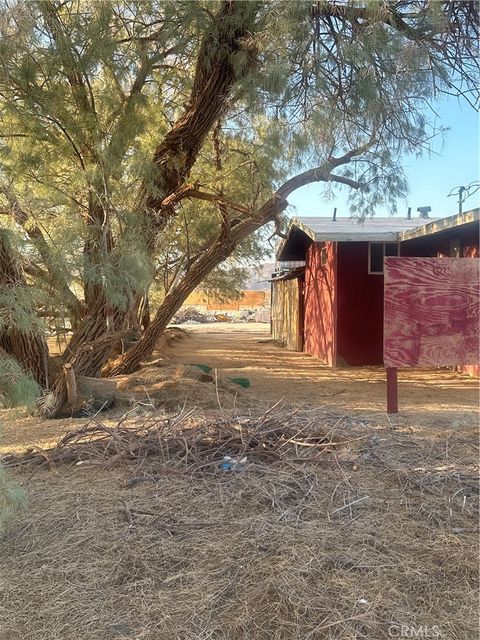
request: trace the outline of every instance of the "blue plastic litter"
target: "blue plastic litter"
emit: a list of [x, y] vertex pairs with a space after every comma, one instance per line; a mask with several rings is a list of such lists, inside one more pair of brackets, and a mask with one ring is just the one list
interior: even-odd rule
[[229, 456], [224, 456], [220, 464], [220, 469], [223, 471], [236, 471], [234, 472], [242, 471], [246, 467], [247, 463], [247, 456], [238, 461], [236, 459]]

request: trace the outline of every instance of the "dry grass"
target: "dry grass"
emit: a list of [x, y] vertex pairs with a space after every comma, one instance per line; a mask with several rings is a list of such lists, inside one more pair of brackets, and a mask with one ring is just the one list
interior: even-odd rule
[[159, 406], [170, 411], [179, 409], [186, 405], [193, 406], [200, 406], [205, 409], [225, 408], [232, 409], [244, 395], [243, 388], [216, 372], [206, 373], [194, 366], [169, 363], [148, 364], [137, 371], [127, 376], [117, 376], [117, 404], [134, 404], [139, 401], [155, 407]]
[[[428, 637], [469, 640], [477, 637], [477, 547], [478, 497], [476, 440], [463, 433], [412, 433], [394, 430], [357, 418], [292, 414], [278, 409], [261, 418], [205, 417], [191, 413], [171, 418], [121, 424], [113, 433], [93, 421], [84, 431], [64, 440], [56, 452], [29, 455], [13, 472], [28, 489], [29, 506], [15, 517], [0, 544], [0, 640], [100, 640], [118, 637], [153, 640], [382, 639], [400, 636], [396, 625], [428, 630]], [[215, 462], [225, 453], [248, 455], [249, 466], [241, 472], [222, 473]]]

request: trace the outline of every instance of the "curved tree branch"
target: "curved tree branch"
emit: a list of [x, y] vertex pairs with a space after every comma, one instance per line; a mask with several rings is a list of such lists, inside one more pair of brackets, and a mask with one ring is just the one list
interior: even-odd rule
[[[279, 187], [276, 191], [260, 208], [235, 224], [231, 224], [228, 235], [220, 232], [216, 241], [207, 243], [203, 250], [196, 255], [182, 277], [172, 286], [148, 328], [135, 346], [105, 370], [108, 375], [115, 375], [129, 373], [136, 369], [144, 358], [151, 353], [158, 339], [175, 313], [181, 306], [188, 296], [203, 280], [211, 271], [232, 254], [239, 244], [249, 236], [269, 222], [274, 222], [279, 232], [279, 216], [288, 206], [287, 197], [297, 189], [310, 183], [331, 180], [347, 184], [353, 188], [360, 188], [362, 184], [332, 173], [332, 162], [328, 159], [324, 164], [294, 176]], [[359, 147], [336, 159], [336, 166], [349, 163], [355, 155], [360, 155], [365, 148]], [[211, 200], [217, 203], [217, 198], [207, 194]]]
[[47, 270], [48, 279], [51, 285], [60, 292], [64, 301], [65, 305], [71, 316], [74, 323], [79, 321], [83, 316], [85, 312], [84, 306], [71, 290], [69, 286], [63, 270], [56, 262], [51, 253], [50, 248], [39, 225], [21, 206], [16, 196], [11, 187], [4, 186], [0, 186], [0, 190], [6, 198], [9, 205], [10, 214], [12, 218], [26, 233], [28, 237], [37, 250]]

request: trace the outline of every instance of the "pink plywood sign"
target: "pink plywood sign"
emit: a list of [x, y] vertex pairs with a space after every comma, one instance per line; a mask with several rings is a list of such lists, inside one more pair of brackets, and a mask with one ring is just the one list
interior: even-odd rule
[[387, 257], [385, 261], [384, 298], [384, 362], [386, 367], [469, 365], [479, 363], [479, 340], [480, 297], [479, 292], [480, 270], [480, 260], [473, 258], [419, 258]]

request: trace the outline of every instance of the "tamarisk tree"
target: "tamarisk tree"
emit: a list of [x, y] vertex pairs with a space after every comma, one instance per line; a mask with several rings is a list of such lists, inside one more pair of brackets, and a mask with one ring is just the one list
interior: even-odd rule
[[[161, 333], [192, 290], [214, 274], [258, 256], [265, 238], [279, 232], [291, 192], [311, 182], [350, 190], [354, 215], [372, 214], [376, 206], [390, 204], [407, 189], [399, 161], [406, 152], [425, 152], [435, 131], [430, 123], [431, 105], [444, 94], [455, 94], [478, 107], [478, 9], [477, 2], [412, 0], [214, 1], [143, 3], [41, 0], [29, 2], [3, 0], [0, 10], [0, 204], [2, 225], [23, 241], [16, 280], [48, 294], [48, 303], [68, 319], [74, 331], [62, 357], [81, 375], [111, 375], [133, 371], [152, 350]], [[49, 361], [39, 344], [18, 360], [45, 387]], [[108, 360], [115, 340], [130, 325], [144, 330], [136, 346], [115, 361]], [[55, 380], [44, 414], [54, 415], [64, 402], [65, 386], [61, 376]], [[148, 294], [152, 287], [162, 295], [151, 322], [148, 313]], [[0, 333], [0, 344], [9, 357], [17, 358], [8, 342]]]

